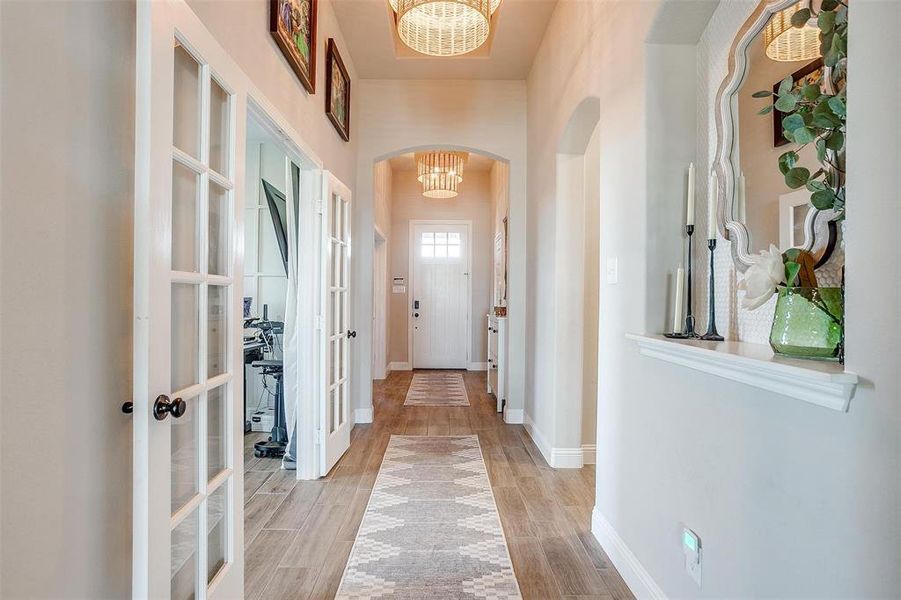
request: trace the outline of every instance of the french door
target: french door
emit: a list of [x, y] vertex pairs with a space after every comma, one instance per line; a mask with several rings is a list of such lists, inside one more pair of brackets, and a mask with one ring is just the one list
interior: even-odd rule
[[322, 393], [320, 431], [322, 450], [321, 476], [327, 474], [348, 448], [350, 443], [351, 420], [349, 367], [350, 363], [350, 341], [356, 337], [356, 332], [350, 329], [350, 322], [351, 198], [349, 189], [330, 173], [326, 171], [323, 175], [322, 222], [322, 275], [321, 318], [322, 326], [321, 345], [321, 385]]
[[238, 598], [243, 596], [242, 399], [241, 313], [242, 247], [238, 242], [243, 212], [243, 187], [245, 94], [238, 91], [243, 75], [182, 0], [137, 1], [136, 136], [134, 248], [133, 545], [133, 598]]
[[413, 269], [411, 318], [412, 328], [412, 368], [443, 368], [464, 369], [468, 367], [470, 292], [469, 287], [470, 255], [470, 227], [468, 223], [454, 222], [411, 222], [411, 244]]

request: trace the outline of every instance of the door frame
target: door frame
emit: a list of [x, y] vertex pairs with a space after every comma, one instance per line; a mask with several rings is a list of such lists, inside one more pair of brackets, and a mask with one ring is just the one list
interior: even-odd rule
[[468, 371], [472, 363], [472, 348], [473, 338], [472, 315], [473, 288], [472, 279], [473, 249], [472, 220], [454, 219], [410, 219], [408, 224], [408, 287], [409, 293], [407, 299], [407, 330], [408, 343], [407, 348], [408, 360], [411, 370], [415, 369], [415, 355], [413, 342], [414, 320], [412, 307], [413, 297], [415, 293], [415, 261], [416, 257], [415, 230], [417, 225], [450, 225], [466, 227], [469, 244], [469, 249], [467, 259], [467, 291], [466, 324], [467, 330], [466, 367]]
[[372, 339], [372, 380], [384, 380], [387, 373], [387, 298], [388, 250], [388, 238], [376, 224], [374, 228], [374, 242], [373, 253], [374, 265], [372, 317], [374, 321]]

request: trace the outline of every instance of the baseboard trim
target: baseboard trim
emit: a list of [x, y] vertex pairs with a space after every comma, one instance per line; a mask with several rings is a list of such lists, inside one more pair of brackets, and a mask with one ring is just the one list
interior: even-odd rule
[[551, 459], [549, 462], [550, 466], [556, 469], [579, 469], [584, 466], [583, 457], [583, 452], [581, 448], [551, 448]]
[[488, 367], [488, 362], [469, 362], [467, 369], [469, 371], [487, 371]]
[[354, 424], [364, 424], [373, 422], [373, 407], [367, 408], [359, 408], [355, 409], [354, 414]]
[[508, 424], [523, 424], [524, 420], [524, 409], [513, 409], [505, 407], [503, 413], [504, 422]]
[[552, 456], [551, 447], [543, 437], [532, 419], [530, 415], [526, 414], [524, 420], [525, 430], [538, 448], [547, 463], [553, 467], [552, 462]]
[[525, 415], [524, 422], [526, 431], [539, 449], [549, 466], [556, 469], [576, 469], [581, 468], [587, 464], [594, 464], [596, 451], [594, 445], [584, 445], [578, 448], [556, 448], [551, 446], [542, 435], [529, 415]]
[[411, 364], [408, 362], [390, 362], [387, 368], [391, 371], [408, 371], [412, 370]]
[[665, 594], [613, 527], [595, 506], [592, 512], [592, 533], [609, 557], [611, 561], [626, 583], [630, 590], [637, 599], [666, 600]]
[[583, 444], [582, 447], [583, 460], [583, 464], [587, 465], [591, 465], [596, 464], [596, 445], [592, 444]]

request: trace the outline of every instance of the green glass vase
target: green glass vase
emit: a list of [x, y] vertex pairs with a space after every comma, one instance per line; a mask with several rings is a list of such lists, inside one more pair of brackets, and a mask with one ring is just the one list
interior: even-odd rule
[[770, 339], [770, 343], [774, 351], [778, 354], [791, 357], [826, 360], [839, 358], [843, 341], [843, 290], [839, 288], [813, 287], [779, 287], [776, 307]]

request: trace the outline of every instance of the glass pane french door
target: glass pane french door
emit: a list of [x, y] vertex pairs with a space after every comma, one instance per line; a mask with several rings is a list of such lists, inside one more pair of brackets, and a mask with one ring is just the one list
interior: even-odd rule
[[234, 522], [228, 518], [235, 495], [233, 455], [234, 355], [232, 340], [235, 329], [234, 278], [235, 183], [234, 179], [235, 97], [203, 61], [176, 37], [173, 43], [173, 117], [171, 161], [172, 172], [169, 289], [170, 320], [169, 343], [171, 400], [180, 398], [187, 404], [183, 416], [173, 414], [162, 425], [169, 424], [170, 516], [170, 593], [173, 600], [206, 598], [208, 586], [233, 558]]
[[345, 198], [335, 193], [330, 193], [327, 210], [329, 226], [328, 239], [328, 265], [329, 271], [328, 294], [328, 344], [326, 369], [328, 386], [326, 414], [327, 431], [331, 435], [347, 424], [349, 414], [348, 402], [349, 390], [348, 366], [349, 360], [348, 348], [349, 322], [349, 219], [350, 215], [349, 204]]

